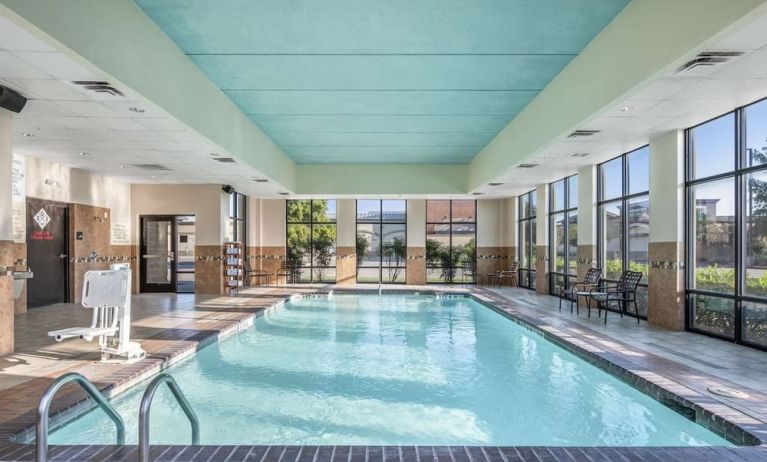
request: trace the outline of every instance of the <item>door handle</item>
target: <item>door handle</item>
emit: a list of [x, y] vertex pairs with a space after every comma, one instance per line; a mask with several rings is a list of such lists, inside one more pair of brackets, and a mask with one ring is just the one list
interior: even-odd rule
[[65, 259], [67, 258], [67, 254], [66, 254], [62, 252], [63, 253], [61, 253], [55, 256], [58, 258], [61, 259]]

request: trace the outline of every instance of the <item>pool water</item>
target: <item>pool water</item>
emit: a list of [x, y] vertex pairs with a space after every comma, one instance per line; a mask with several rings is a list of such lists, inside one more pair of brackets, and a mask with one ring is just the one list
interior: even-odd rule
[[[438, 298], [427, 295], [336, 295], [329, 298], [305, 298], [291, 301], [257, 318], [253, 328], [207, 347], [170, 370], [191, 402], [200, 419], [202, 444], [281, 444], [535, 445], [622, 445], [729, 445], [730, 443], [619, 380], [469, 298]], [[189, 424], [165, 387], [157, 393], [151, 415], [152, 444], [189, 444], [191, 436]], [[52, 444], [113, 444], [114, 425], [99, 411], [93, 411], [52, 434]], [[128, 442], [137, 443], [139, 401], [146, 386], [141, 385], [115, 400], [116, 407], [126, 421]]]

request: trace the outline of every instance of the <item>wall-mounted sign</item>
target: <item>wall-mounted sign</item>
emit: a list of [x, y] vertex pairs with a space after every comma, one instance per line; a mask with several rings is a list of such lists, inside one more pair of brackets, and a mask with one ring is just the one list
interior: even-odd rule
[[130, 238], [127, 225], [120, 223], [112, 223], [111, 240], [113, 245], [130, 245]]
[[84, 233], [81, 231], [76, 231], [76, 234], [75, 239], [79, 241], [84, 240]]
[[12, 161], [12, 200], [15, 202], [24, 202], [26, 198], [26, 182], [25, 178], [26, 174], [25, 167], [26, 166], [25, 157], [14, 154]]

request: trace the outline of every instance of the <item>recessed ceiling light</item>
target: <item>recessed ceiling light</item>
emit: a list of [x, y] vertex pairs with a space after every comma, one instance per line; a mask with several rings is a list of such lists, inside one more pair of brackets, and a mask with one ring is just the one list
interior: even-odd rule
[[120, 168], [124, 170], [129, 168], [129, 166], [127, 165], [121, 165]]
[[286, 196], [291, 194], [288, 192], [278, 192], [279, 195]]
[[78, 153], [79, 157], [83, 158], [91, 156], [90, 155], [90, 153], [88, 152], [83, 151]]
[[500, 186], [504, 184], [505, 183], [496, 182], [492, 182], [494, 183], [488, 183], [489, 187], [490, 186], [496, 187], [494, 186]]
[[591, 154], [589, 153], [572, 153], [570, 157], [576, 158], [580, 158], [587, 157]]
[[23, 133], [23, 136], [29, 138], [36, 136], [35, 135], [35, 134], [30, 132], [27, 132]]
[[210, 154], [212, 157], [216, 157], [220, 156], [220, 154], [211, 152]]
[[132, 107], [129, 107], [129, 111], [141, 114], [141, 113], [145, 113], [145, 110], [139, 107], [134, 106], [130, 106]]
[[621, 112], [628, 112], [634, 109], [634, 107], [630, 105], [625, 105], [619, 108], [620, 113]]

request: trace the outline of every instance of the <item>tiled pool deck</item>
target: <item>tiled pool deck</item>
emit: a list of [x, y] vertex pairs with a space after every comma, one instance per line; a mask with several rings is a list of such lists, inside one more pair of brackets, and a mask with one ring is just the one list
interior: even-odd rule
[[[612, 315], [606, 327], [594, 317], [569, 315], [569, 307], [559, 314], [553, 297], [541, 297], [520, 289], [472, 288], [465, 290], [484, 303], [539, 332], [551, 340], [668, 403], [694, 411], [696, 420], [735, 442], [754, 444], [767, 440], [767, 395], [742, 383], [744, 374], [757, 386], [767, 380], [767, 355], [687, 333], [670, 333]], [[74, 370], [88, 376], [106, 394], [115, 395], [211, 343], [253, 322], [254, 315], [279, 303], [293, 293], [322, 291], [328, 288], [303, 286], [299, 288], [255, 289], [238, 297], [205, 297], [166, 295], [141, 295], [134, 299], [133, 335], [148, 353], [147, 359], [132, 365], [99, 364], [94, 344], [76, 340], [53, 344], [44, 335], [49, 330], [89, 322], [87, 311], [70, 304], [38, 309], [17, 318], [17, 354], [0, 359], [0, 461], [34, 461], [34, 446], [14, 443], [9, 438], [32, 429], [36, 404], [43, 389], [57, 376]], [[767, 446], [659, 448], [554, 448], [323, 446], [157, 446], [152, 447], [152, 460], [201, 461], [319, 462], [332, 461], [386, 462], [643, 461], [767, 461]], [[49, 460], [137, 460], [136, 446], [50, 446]], [[753, 362], [755, 371], [720, 370], [711, 359], [703, 359], [702, 351], [719, 346]], [[51, 409], [55, 419], [67, 418], [88, 408], [83, 394], [74, 388], [64, 388]], [[709, 392], [713, 386], [743, 393], [740, 397], [728, 398]], [[460, 288], [427, 287], [419, 290], [464, 291]], [[679, 356], [679, 338], [692, 347]], [[761, 355], [766, 356], [762, 368]]]

